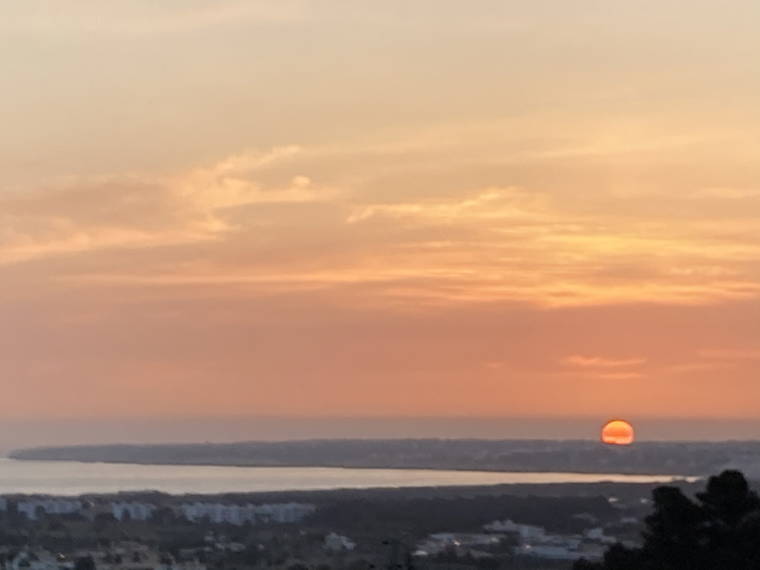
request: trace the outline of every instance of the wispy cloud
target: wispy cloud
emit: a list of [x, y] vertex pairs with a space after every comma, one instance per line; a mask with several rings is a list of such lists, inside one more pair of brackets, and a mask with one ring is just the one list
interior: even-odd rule
[[[559, 192], [522, 186], [431, 187], [422, 192], [412, 173], [399, 171], [398, 187], [387, 195], [377, 194], [376, 185], [388, 173], [384, 165], [394, 146], [369, 143], [350, 148], [334, 146], [284, 146], [262, 151], [246, 151], [171, 175], [72, 181], [56, 188], [0, 198], [0, 263], [117, 249], [164, 247], [163, 262], [143, 271], [92, 267], [63, 275], [68, 282], [174, 286], [203, 283], [224, 286], [247, 283], [276, 292], [301, 287], [340, 290], [359, 286], [391, 304], [454, 305], [469, 303], [516, 302], [548, 308], [624, 304], [705, 305], [760, 297], [760, 247], [754, 238], [760, 222], [731, 212], [720, 221], [702, 215], [671, 219], [619, 214], [614, 204], [592, 213], [563, 198]], [[444, 159], [451, 151], [449, 144], [429, 148], [400, 140], [398, 156], [441, 153]], [[190, 244], [206, 244], [192, 259], [175, 257], [170, 249]], [[358, 178], [342, 174], [344, 170], [362, 173]], [[627, 203], [651, 198], [625, 198]]]
[[612, 368], [638, 366], [646, 363], [648, 361], [644, 358], [609, 358], [597, 356], [572, 355], [562, 359], [562, 363], [569, 366], [584, 368]]
[[543, 209], [544, 200], [539, 195], [514, 188], [488, 188], [463, 199], [433, 200], [403, 203], [366, 205], [356, 209], [346, 220], [350, 224], [361, 222], [375, 217], [404, 218], [420, 218], [445, 223], [464, 223], [476, 220], [507, 220], [533, 222], [545, 217]]
[[11, 263], [51, 256], [119, 248], [140, 248], [179, 245], [221, 239], [224, 234], [235, 231], [238, 227], [225, 216], [229, 210], [258, 204], [303, 203], [329, 199], [331, 191], [314, 187], [308, 177], [296, 175], [282, 185], [264, 188], [251, 178], [258, 169], [289, 158], [298, 152], [298, 147], [283, 147], [267, 152], [246, 152], [229, 157], [209, 167], [196, 169], [181, 175], [163, 178], [122, 178], [87, 180], [46, 190], [29, 191], [0, 197], [0, 263]]
[[645, 378], [645, 374], [634, 372], [611, 372], [609, 373], [599, 373], [594, 375], [595, 378], [602, 380], [612, 381], [616, 381], [637, 380]]

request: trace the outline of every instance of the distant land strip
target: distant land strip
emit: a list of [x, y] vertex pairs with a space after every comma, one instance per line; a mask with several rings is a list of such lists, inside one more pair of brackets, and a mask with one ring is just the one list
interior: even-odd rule
[[324, 467], [463, 470], [516, 472], [548, 472], [611, 473], [647, 475], [701, 476], [718, 472], [726, 468], [740, 468], [751, 476], [760, 473], [760, 442], [643, 442], [627, 447], [610, 447], [594, 441], [441, 439], [331, 440], [259, 442], [172, 444], [120, 444], [29, 448], [12, 451], [8, 456], [13, 459], [172, 465], [241, 466], [246, 467]]

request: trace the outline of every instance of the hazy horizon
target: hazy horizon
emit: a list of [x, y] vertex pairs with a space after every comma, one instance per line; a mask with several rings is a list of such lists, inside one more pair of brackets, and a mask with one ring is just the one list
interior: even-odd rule
[[[513, 418], [412, 417], [338, 418], [310, 417], [208, 418], [164, 419], [155, 418], [78, 419], [37, 421], [32, 420], [0, 421], [0, 453], [23, 447], [100, 444], [141, 444], [303, 440], [308, 439], [501, 439], [598, 440], [601, 423], [592, 417], [556, 418], [519, 417]], [[714, 418], [635, 418], [637, 441], [737, 441], [760, 440], [760, 419], [723, 420]]]

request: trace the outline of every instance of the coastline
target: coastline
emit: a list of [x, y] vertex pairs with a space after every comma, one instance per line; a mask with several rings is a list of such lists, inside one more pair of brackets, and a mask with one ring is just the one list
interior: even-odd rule
[[387, 471], [416, 471], [436, 473], [443, 472], [480, 473], [484, 474], [567, 475], [610, 477], [650, 477], [664, 480], [693, 482], [705, 477], [705, 475], [689, 474], [666, 474], [641, 471], [632, 471], [602, 472], [595, 470], [537, 470], [516, 468], [512, 469], [491, 467], [480, 468], [466, 467], [398, 465], [373, 465], [293, 463], [284, 464], [228, 463], [198, 462], [152, 461], [105, 459], [36, 458], [7, 456], [0, 457], [0, 460], [30, 462], [50, 462], [92, 464], [150, 466], [191, 467], [241, 468], [270, 469], [305, 469]]

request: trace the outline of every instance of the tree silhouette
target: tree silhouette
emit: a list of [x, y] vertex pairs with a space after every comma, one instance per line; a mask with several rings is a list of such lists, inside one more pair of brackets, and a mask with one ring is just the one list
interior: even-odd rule
[[577, 561], [573, 570], [747, 570], [760, 568], [760, 499], [750, 488], [742, 473], [729, 470], [710, 478], [705, 491], [696, 495], [696, 500], [692, 500], [675, 487], [665, 486], [656, 488], [653, 493], [654, 512], [645, 519], [646, 526], [643, 536], [643, 545], [639, 548], [626, 548], [618, 543], [607, 550], [602, 562]]

